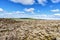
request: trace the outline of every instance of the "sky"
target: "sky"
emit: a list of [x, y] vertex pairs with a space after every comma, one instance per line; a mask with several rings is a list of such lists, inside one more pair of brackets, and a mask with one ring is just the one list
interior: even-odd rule
[[60, 20], [60, 0], [0, 0], [0, 18], [30, 18], [43, 19], [49, 19]]

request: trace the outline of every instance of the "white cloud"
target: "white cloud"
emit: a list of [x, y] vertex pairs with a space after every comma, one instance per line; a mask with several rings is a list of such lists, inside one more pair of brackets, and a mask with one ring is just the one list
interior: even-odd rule
[[51, 12], [60, 12], [60, 10], [58, 9], [53, 9], [55, 10], [51, 10]]
[[44, 3], [47, 3], [47, 0], [37, 0], [39, 4], [43, 5], [43, 6], [47, 4]]
[[59, 3], [60, 1], [60, 0], [50, 0], [54, 3]]
[[57, 13], [53, 15], [60, 16], [60, 13]]
[[33, 15], [30, 17], [34, 18], [39, 19], [44, 19], [48, 16], [44, 14], [39, 15], [41, 14], [37, 15]]
[[13, 13], [19, 13], [20, 14], [25, 12], [20, 11], [16, 11]]
[[26, 14], [22, 11], [14, 11], [12, 12], [5, 12], [1, 14], [0, 13], [0, 18], [16, 18], [25, 17]]
[[4, 11], [1, 7], [0, 10], [0, 12], [3, 12]]
[[12, 15], [24, 15], [26, 13], [22, 11], [14, 11], [12, 12], [8, 12], [5, 14]]
[[54, 14], [52, 15], [42, 14], [38, 14], [40, 15], [31, 15], [31, 18], [42, 19], [53, 20], [60, 20], [59, 16], [55, 16]]
[[[11, 0], [12, 2], [19, 3], [26, 5], [31, 5], [35, 3], [35, 0]], [[39, 4], [44, 5], [42, 6], [46, 5], [47, 1], [48, 0], [37, 0]]]
[[34, 4], [35, 1], [33, 0], [10, 0], [16, 3], [20, 3], [26, 5], [30, 5]]
[[34, 10], [36, 9], [32, 8], [25, 8], [24, 11], [27, 12], [34, 13]]
[[26, 12], [15, 11], [14, 12], [10, 12], [2, 13], [0, 16], [0, 18], [31, 18], [42, 19], [55, 20], [60, 20], [60, 14], [47, 15], [48, 14], [35, 14], [31, 15], [24, 13]]
[[24, 14], [26, 12], [20, 11], [15, 11], [9, 12], [5, 11], [1, 14], [11, 15], [16, 14]]
[[[24, 12], [34, 12], [35, 9], [33, 8], [27, 8], [23, 10], [26, 10], [24, 11], [17, 11], [9, 12], [5, 12], [1, 14], [0, 13], [0, 18], [32, 18], [41, 19], [45, 19], [52, 20], [50, 19], [55, 20], [60, 20], [60, 13], [53, 14], [53, 15], [41, 14], [36, 14], [30, 15]], [[4, 10], [3, 9], [3, 11], [4, 11]]]

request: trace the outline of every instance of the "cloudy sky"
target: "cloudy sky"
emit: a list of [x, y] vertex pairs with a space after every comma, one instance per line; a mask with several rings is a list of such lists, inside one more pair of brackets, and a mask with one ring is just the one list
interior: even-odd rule
[[44, 19], [55, 19], [56, 21], [56, 19], [60, 20], [60, 0], [0, 0], [0, 18], [31, 18]]

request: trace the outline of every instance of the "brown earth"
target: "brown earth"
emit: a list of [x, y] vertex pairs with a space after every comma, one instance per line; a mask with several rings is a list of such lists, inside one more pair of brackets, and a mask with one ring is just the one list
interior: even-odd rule
[[10, 19], [0, 19], [0, 40], [60, 40], [60, 21], [58, 20], [27, 20], [21, 21], [23, 20], [19, 21], [18, 21]]

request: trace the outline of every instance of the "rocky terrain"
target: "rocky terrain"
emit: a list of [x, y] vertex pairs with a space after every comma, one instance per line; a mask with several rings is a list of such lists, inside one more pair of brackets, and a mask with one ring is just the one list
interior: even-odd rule
[[60, 21], [58, 20], [25, 20], [21, 21], [23, 20], [18, 21], [10, 19], [6, 19], [2, 18], [1, 20], [0, 18], [0, 40], [60, 40]]

